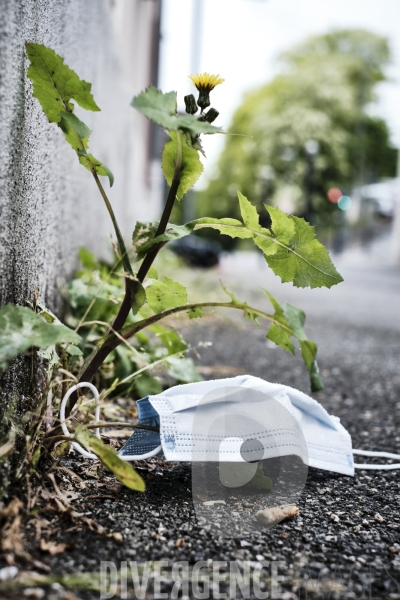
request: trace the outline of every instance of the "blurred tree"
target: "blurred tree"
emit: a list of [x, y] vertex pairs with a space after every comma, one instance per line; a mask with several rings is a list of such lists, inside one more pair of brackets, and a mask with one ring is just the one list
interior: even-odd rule
[[[237, 208], [236, 189], [240, 190], [259, 206], [264, 202], [277, 205], [282, 209], [302, 216], [306, 214], [307, 183], [310, 178], [310, 156], [312, 161], [312, 187], [308, 189], [310, 207], [313, 212], [330, 211], [335, 207], [326, 200], [326, 192], [333, 186], [349, 190], [353, 185], [396, 175], [396, 150], [390, 146], [388, 127], [383, 120], [369, 115], [370, 106], [375, 100], [375, 85], [385, 80], [384, 69], [391, 57], [386, 39], [364, 30], [341, 30], [310, 39], [281, 56], [282, 71], [272, 82], [249, 94], [234, 115], [229, 131], [247, 136], [228, 136], [215, 173], [206, 190], [198, 193], [197, 215], [225, 216]], [[310, 139], [318, 143], [310, 145]]]

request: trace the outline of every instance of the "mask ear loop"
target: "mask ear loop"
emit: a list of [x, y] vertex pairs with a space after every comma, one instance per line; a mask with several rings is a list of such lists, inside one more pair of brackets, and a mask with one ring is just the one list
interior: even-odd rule
[[[60, 410], [60, 419], [61, 425], [64, 435], [71, 435], [67, 427], [65, 419], [65, 410], [67, 402], [72, 393], [76, 390], [83, 387], [89, 388], [93, 395], [96, 403], [95, 414], [95, 419], [97, 423], [100, 419], [100, 411], [99, 394], [95, 386], [88, 382], [81, 382], [71, 387], [65, 395], [61, 403]], [[99, 460], [95, 454], [88, 452], [77, 443], [72, 441], [71, 444], [76, 451], [86, 457], [95, 460]], [[96, 437], [100, 439], [100, 431], [98, 427], [95, 431]]]
[[[92, 392], [96, 403], [95, 414], [95, 420], [96, 422], [100, 421], [100, 409], [99, 394], [96, 387], [92, 384], [88, 382], [81, 382], [71, 387], [65, 395], [61, 403], [59, 416], [60, 418], [60, 422], [63, 433], [68, 436], [71, 435], [67, 427], [65, 417], [65, 411], [67, 402], [72, 393], [79, 388], [86, 387]], [[131, 461], [147, 459], [159, 454], [162, 449], [162, 445], [159, 446], [147, 453], [139, 455], [119, 455], [119, 458], [124, 461]], [[76, 451], [85, 457], [94, 460], [100, 460], [95, 454], [87, 452], [84, 448], [76, 442], [71, 442], [71, 444]], [[100, 428], [95, 428], [95, 434], [97, 438], [101, 439], [100, 432]]]
[[[354, 468], [358, 469], [373, 470], [391, 470], [400, 469], [400, 463], [391, 464], [383, 465], [377, 465], [369, 463], [361, 464], [363, 463], [354, 463]], [[375, 451], [370, 451], [353, 449], [353, 454], [356, 455], [385, 458], [390, 459], [400, 459], [400, 455], [391, 453]]]

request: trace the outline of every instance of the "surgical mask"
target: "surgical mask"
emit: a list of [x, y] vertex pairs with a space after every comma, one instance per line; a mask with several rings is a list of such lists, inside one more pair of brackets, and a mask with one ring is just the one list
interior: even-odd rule
[[[158, 395], [150, 396], [137, 401], [138, 415], [138, 424], [157, 427], [159, 431], [136, 429], [119, 453], [121, 459], [129, 461], [146, 459], [163, 452], [167, 461], [185, 461], [254, 462], [258, 460], [280, 456], [296, 455], [309, 466], [352, 476], [355, 468], [388, 470], [400, 468], [400, 464], [375, 465], [369, 464], [354, 464], [353, 454], [398, 459], [399, 455], [389, 453], [353, 450], [350, 435], [342, 425], [339, 418], [331, 415], [314, 399], [296, 389], [280, 384], [273, 384], [256, 377], [246, 375], [237, 377], [175, 386]], [[62, 401], [60, 419], [67, 433], [65, 418], [65, 406], [69, 396], [78, 387], [94, 387], [90, 384], [82, 383], [72, 387]], [[225, 423], [224, 430], [221, 435], [221, 425], [215, 430], [212, 423]], [[80, 452], [80, 446], [74, 442], [74, 448]]]

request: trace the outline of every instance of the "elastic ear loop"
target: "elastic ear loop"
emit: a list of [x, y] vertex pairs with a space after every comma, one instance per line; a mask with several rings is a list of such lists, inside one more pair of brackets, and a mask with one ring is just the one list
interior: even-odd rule
[[[377, 465], [369, 463], [361, 464], [363, 463], [355, 463], [353, 467], [358, 469], [373, 470], [391, 470], [400, 469], [400, 463], [391, 464], [385, 465]], [[364, 456], [385, 458], [392, 459], [400, 459], [400, 455], [391, 453], [375, 451], [371, 451], [359, 450], [356, 449], [352, 451], [354, 455], [359, 455]]]
[[[90, 389], [93, 394], [96, 403], [95, 414], [95, 419], [97, 423], [100, 419], [100, 411], [99, 394], [95, 386], [88, 382], [81, 382], [71, 387], [65, 395], [61, 403], [60, 410], [60, 422], [64, 435], [71, 435], [67, 427], [65, 419], [65, 410], [67, 402], [72, 393], [79, 388], [86, 387]], [[119, 455], [119, 458], [124, 461], [128, 461], [141, 460], [155, 456], [162, 450], [162, 446], [160, 445], [148, 453], [137, 455]], [[95, 460], [99, 460], [98, 456], [92, 453], [89, 453], [76, 442], [71, 442], [71, 444], [76, 451], [85, 457]], [[100, 432], [100, 428], [95, 428], [95, 434], [97, 438], [101, 439]]]

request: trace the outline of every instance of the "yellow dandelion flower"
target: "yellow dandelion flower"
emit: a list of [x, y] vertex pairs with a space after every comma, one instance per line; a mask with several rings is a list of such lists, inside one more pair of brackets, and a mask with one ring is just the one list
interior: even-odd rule
[[199, 97], [197, 103], [199, 107], [203, 110], [210, 105], [209, 93], [218, 85], [226, 81], [218, 75], [213, 75], [206, 72], [201, 74], [194, 74], [189, 76], [189, 78], [195, 86], [199, 92]]
[[201, 74], [194, 74], [189, 76], [189, 78], [195, 86], [199, 92], [206, 91], [210, 92], [212, 90], [218, 85], [223, 83], [225, 80], [218, 75], [212, 75], [206, 72]]

